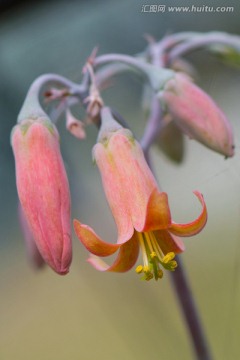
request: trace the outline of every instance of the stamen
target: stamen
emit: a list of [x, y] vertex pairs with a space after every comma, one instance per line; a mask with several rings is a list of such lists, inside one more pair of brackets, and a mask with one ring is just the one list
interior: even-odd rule
[[153, 232], [149, 232], [147, 233], [138, 233], [138, 236], [141, 250], [142, 250], [143, 261], [143, 265], [140, 265], [135, 268], [136, 273], [140, 274], [144, 273], [144, 276], [140, 279], [148, 281], [154, 277], [156, 281], [157, 280], [163, 278], [163, 272], [160, 265], [165, 269], [170, 271], [174, 271], [177, 266], [177, 262], [174, 260], [175, 256], [175, 252], [169, 252], [166, 254], [164, 254]]
[[146, 251], [143, 238], [143, 234], [141, 233], [139, 233], [139, 239], [140, 245], [142, 252], [143, 259], [144, 265], [144, 266], [148, 266], [148, 260]]
[[147, 281], [151, 280], [153, 277], [153, 275], [150, 271], [149, 273], [145, 273], [145, 275], [143, 279]]
[[150, 255], [151, 259], [153, 259], [157, 258], [157, 256], [156, 252], [152, 252]]
[[150, 252], [153, 253], [154, 251], [152, 244], [152, 241], [150, 240], [152, 240], [150, 236], [149, 235], [151, 234], [147, 233], [144, 233], [144, 238], [146, 239]]
[[154, 233], [150, 232], [150, 234], [149, 235], [154, 247], [154, 249], [157, 254], [159, 258], [163, 258], [164, 256], [164, 254], [161, 249], [154, 235]]
[[163, 257], [162, 262], [167, 264], [168, 263], [175, 258], [175, 254], [174, 252], [170, 252], [168, 253]]
[[150, 272], [150, 268], [148, 266], [144, 266], [143, 269], [143, 271], [145, 274]]
[[135, 270], [137, 274], [138, 273], [139, 274], [143, 272], [143, 267], [144, 266], [140, 265], [138, 266], [137, 266]]
[[175, 260], [170, 262], [171, 264], [172, 269], [175, 269], [177, 266], [177, 261], [176, 262]]
[[177, 266], [177, 262], [174, 260], [172, 261], [167, 262], [169, 263], [162, 263], [163, 267], [167, 270], [172, 271], [174, 271]]

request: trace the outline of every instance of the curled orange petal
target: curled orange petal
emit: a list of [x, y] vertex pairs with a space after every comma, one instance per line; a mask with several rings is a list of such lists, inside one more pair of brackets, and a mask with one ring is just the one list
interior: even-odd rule
[[74, 219], [73, 223], [75, 232], [77, 236], [81, 242], [86, 248], [89, 252], [95, 255], [105, 257], [113, 254], [117, 251], [120, 246], [121, 245], [116, 244], [112, 244], [105, 242], [97, 236], [97, 234], [88, 226], [80, 223], [78, 220]]
[[103, 260], [96, 256], [92, 255], [89, 257], [88, 261], [94, 268], [100, 271], [117, 272], [125, 272], [129, 270], [133, 267], [137, 260], [139, 252], [139, 245], [138, 238], [136, 232], [135, 232], [132, 238], [127, 242], [122, 245], [121, 246], [117, 257], [113, 264], [110, 266], [106, 264]]
[[199, 217], [195, 220], [194, 221], [187, 224], [179, 224], [172, 222], [172, 223], [168, 230], [173, 234], [176, 235], [183, 237], [187, 237], [195, 235], [201, 231], [205, 225], [207, 221], [207, 211], [205, 202], [203, 196], [200, 192], [196, 191], [194, 191], [194, 193], [198, 198], [202, 205], [202, 211]]

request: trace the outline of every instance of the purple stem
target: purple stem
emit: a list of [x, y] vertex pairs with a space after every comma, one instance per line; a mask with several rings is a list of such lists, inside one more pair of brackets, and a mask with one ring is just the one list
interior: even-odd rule
[[172, 70], [160, 67], [160, 66], [156, 67], [148, 63], [143, 59], [121, 54], [105, 54], [107, 55], [102, 55], [94, 59], [93, 64], [95, 68], [105, 65], [109, 63], [113, 63], [115, 62], [124, 64], [128, 66], [134, 71], [135, 71], [147, 80], [148, 80], [153, 90], [157, 92], [161, 89], [168, 80], [174, 76], [174, 72]]
[[189, 52], [193, 51], [199, 48], [214, 44], [218, 44], [223, 45], [233, 48], [240, 52], [240, 37], [235, 35], [231, 35], [221, 32], [209, 32], [211, 33], [202, 34], [193, 36], [193, 38], [181, 43], [177, 45], [169, 52], [168, 57], [168, 61], [170, 65], [175, 59], [180, 57], [184, 55]]
[[178, 256], [177, 263], [178, 261], [178, 266], [175, 272], [171, 273], [171, 278], [174, 289], [179, 301], [180, 306], [187, 325], [192, 340], [192, 344], [196, 355], [196, 360], [210, 360], [212, 359], [210, 351], [206, 337], [204, 333], [203, 329], [197, 309], [190, 286], [187, 277], [182, 261]]
[[164, 127], [164, 123], [162, 117], [162, 111], [160, 103], [160, 102], [155, 95], [152, 100], [151, 107], [151, 112], [146, 125], [145, 129], [144, 134], [141, 140], [141, 146], [146, 158], [149, 151], [150, 146], [151, 146], [160, 133], [162, 128]]
[[35, 118], [36, 116], [45, 118], [47, 115], [43, 109], [40, 103], [39, 98], [40, 93], [44, 85], [48, 83], [56, 83], [64, 87], [67, 87], [71, 93], [72, 96], [82, 99], [85, 97], [86, 90], [84, 85], [79, 85], [69, 80], [62, 76], [55, 74], [45, 74], [38, 77], [31, 85], [29, 89], [22, 107], [18, 116], [18, 123], [19, 123], [29, 116]]

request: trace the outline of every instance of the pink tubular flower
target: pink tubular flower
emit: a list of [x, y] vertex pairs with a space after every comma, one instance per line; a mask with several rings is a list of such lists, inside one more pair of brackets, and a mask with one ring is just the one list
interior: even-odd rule
[[202, 90], [191, 81], [190, 78], [182, 73], [177, 73], [174, 78], [170, 79], [165, 85], [163, 92], [159, 93], [159, 97], [167, 111], [172, 117], [175, 122], [180, 128], [185, 133], [191, 138], [195, 139], [211, 149], [224, 155], [227, 157], [231, 157], [234, 153], [233, 138], [232, 131], [229, 123], [222, 111], [217, 106], [211, 98]]
[[[104, 190], [118, 229], [118, 239], [116, 244], [106, 243], [88, 226], [74, 220], [75, 231], [80, 241], [92, 254], [88, 260], [97, 270], [104, 271], [125, 272], [134, 266], [137, 260], [140, 247], [143, 257], [143, 264], [136, 268], [136, 273], [143, 273], [146, 280], [162, 278], [163, 274], [161, 267], [173, 271], [177, 265], [174, 259], [176, 253], [181, 253], [185, 249], [182, 242], [177, 236], [192, 236], [201, 231], [207, 221], [207, 213], [205, 203], [202, 196], [199, 192], [195, 192], [202, 205], [201, 215], [193, 222], [183, 225], [175, 223], [171, 220], [167, 194], [159, 191], [153, 175], [146, 162], [140, 146], [134, 139], [130, 131], [119, 127], [116, 131], [105, 132], [93, 149], [93, 155], [101, 174]], [[114, 254], [119, 248], [119, 253], [114, 263], [110, 267], [98, 257], [104, 257]]]
[[27, 119], [14, 127], [11, 140], [15, 159], [17, 187], [21, 205], [30, 228], [39, 251], [44, 260], [53, 270], [62, 275], [68, 272], [72, 257], [71, 234], [70, 211], [70, 195], [67, 177], [61, 155], [59, 145], [59, 136], [56, 128], [51, 122], [45, 119], [36, 119], [38, 120]]

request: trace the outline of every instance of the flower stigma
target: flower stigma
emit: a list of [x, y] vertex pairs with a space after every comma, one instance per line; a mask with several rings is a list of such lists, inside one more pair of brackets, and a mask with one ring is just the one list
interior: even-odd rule
[[144, 274], [144, 276], [140, 279], [149, 281], [154, 278], [156, 280], [163, 278], [163, 270], [160, 268], [162, 267], [167, 270], [174, 271], [177, 266], [177, 261], [173, 259], [175, 258], [175, 252], [168, 252], [165, 256], [158, 242], [154, 233], [152, 232], [144, 232], [142, 233], [138, 233], [138, 237], [143, 259], [143, 265], [138, 265], [135, 270], [137, 274]]

